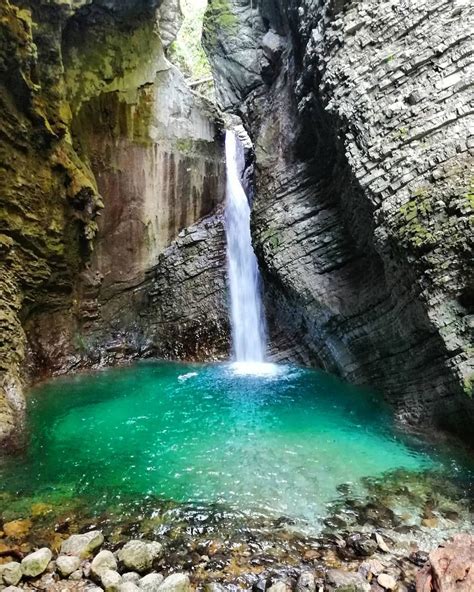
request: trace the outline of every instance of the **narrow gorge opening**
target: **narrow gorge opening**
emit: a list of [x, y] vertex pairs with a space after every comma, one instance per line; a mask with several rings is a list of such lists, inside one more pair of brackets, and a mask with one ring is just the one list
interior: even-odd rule
[[421, 3], [234, 0], [6, 0], [0, 8], [0, 255], [0, 590], [104, 590], [108, 592], [267, 592], [451, 592], [452, 567], [439, 579], [440, 565], [458, 563], [461, 592], [473, 587], [472, 533], [474, 491], [472, 373], [472, 192], [470, 170], [473, 144], [468, 125], [468, 90], [461, 75], [468, 67], [467, 3]]

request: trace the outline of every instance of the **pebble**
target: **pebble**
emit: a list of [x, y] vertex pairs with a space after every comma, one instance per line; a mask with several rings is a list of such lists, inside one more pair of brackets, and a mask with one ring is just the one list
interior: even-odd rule
[[122, 578], [124, 582], [129, 582], [134, 583], [138, 585], [138, 583], [140, 579], [140, 575], [136, 572], [130, 571], [132, 572], [126, 572], [122, 574]]

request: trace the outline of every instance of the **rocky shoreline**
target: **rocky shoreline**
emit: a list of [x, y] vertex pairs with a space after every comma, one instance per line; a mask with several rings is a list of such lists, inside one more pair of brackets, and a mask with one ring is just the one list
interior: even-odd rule
[[[46, 546], [24, 555], [19, 551], [1, 549], [0, 556], [5, 563], [0, 564], [0, 588], [3, 592], [36, 591], [69, 592], [189, 592], [195, 590], [214, 592], [249, 590], [256, 592], [408, 592], [415, 589], [419, 592], [469, 592], [474, 584], [474, 537], [467, 533], [455, 535], [451, 540], [429, 553], [414, 547], [410, 553], [401, 553], [395, 548], [391, 549], [383, 537], [374, 531], [371, 535], [354, 533], [346, 537], [336, 536], [321, 542], [321, 548], [301, 558], [301, 565], [276, 568], [270, 565], [242, 574], [231, 583], [212, 569], [212, 557], [201, 555], [199, 565], [185, 571], [163, 569], [166, 559], [165, 542], [140, 539], [134, 539], [117, 544], [105, 539], [101, 530], [92, 530], [84, 533], [71, 535], [63, 541], [57, 554]], [[12, 529], [12, 525], [4, 525], [5, 530]]]

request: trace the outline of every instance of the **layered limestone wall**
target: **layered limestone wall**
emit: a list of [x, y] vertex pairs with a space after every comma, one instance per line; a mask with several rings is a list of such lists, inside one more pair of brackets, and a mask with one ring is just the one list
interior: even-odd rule
[[472, 266], [472, 175], [469, 170], [474, 142], [468, 127], [472, 122], [470, 76], [471, 49], [469, 42], [471, 11], [467, 2], [349, 2], [326, 0], [282, 1], [211, 0], [205, 39], [216, 77], [221, 106], [240, 115], [254, 140], [256, 157], [256, 196], [253, 214], [253, 236], [264, 274], [273, 345], [278, 357], [323, 366], [354, 382], [368, 384], [380, 389], [397, 405], [400, 417], [422, 426], [434, 423], [472, 440], [472, 315], [473, 293]]
[[[227, 322], [225, 318], [224, 233], [218, 206], [224, 194], [223, 150], [215, 114], [188, 89], [182, 76], [164, 56], [182, 20], [177, 1], [139, 0], [39, 1], [5, 2], [0, 9], [0, 26], [3, 34], [0, 49], [0, 108], [3, 121], [0, 148], [2, 168], [2, 225], [0, 242], [2, 254], [1, 343], [0, 441], [4, 441], [19, 425], [23, 410], [22, 387], [26, 379], [153, 354], [194, 358], [223, 355], [227, 350]], [[203, 261], [207, 249], [216, 254]], [[183, 314], [172, 317], [174, 308]], [[203, 328], [208, 314], [210, 326]]]

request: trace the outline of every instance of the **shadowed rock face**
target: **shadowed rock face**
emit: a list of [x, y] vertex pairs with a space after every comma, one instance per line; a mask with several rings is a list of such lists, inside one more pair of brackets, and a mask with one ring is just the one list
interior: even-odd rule
[[465, 74], [469, 59], [468, 3], [410, 3], [410, 7], [390, 2], [284, 2], [233, 0], [224, 4], [211, 0], [205, 42], [217, 78], [219, 99], [224, 108], [240, 114], [255, 143], [256, 192], [253, 215], [253, 237], [264, 275], [269, 319], [275, 357], [320, 365], [354, 382], [374, 385], [396, 404], [400, 417], [425, 427], [434, 422], [472, 441], [472, 300], [472, 191], [468, 172], [473, 140], [468, 131], [469, 105]]
[[[223, 151], [214, 116], [188, 89], [181, 74], [166, 60], [165, 51], [182, 21], [177, 2], [152, 0], [97, 0], [66, 2], [20, 1], [5, 2], [0, 9], [0, 115], [3, 123], [0, 144], [2, 175], [1, 280], [0, 441], [5, 441], [18, 425], [23, 412], [22, 385], [25, 355], [30, 378], [152, 354], [196, 358], [221, 356], [227, 350], [224, 279], [224, 242], [220, 215], [214, 213], [224, 194]], [[213, 250], [208, 263], [203, 260], [206, 249]], [[181, 315], [171, 316], [175, 307]]]

